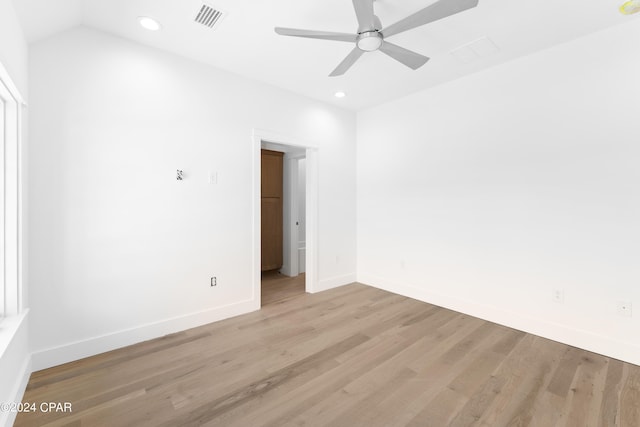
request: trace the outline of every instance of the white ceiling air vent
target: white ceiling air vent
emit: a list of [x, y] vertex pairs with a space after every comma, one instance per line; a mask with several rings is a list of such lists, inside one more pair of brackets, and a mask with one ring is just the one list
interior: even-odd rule
[[211, 29], [215, 29], [226, 15], [224, 11], [215, 8], [211, 6], [203, 3], [195, 19], [195, 22], [203, 25]]

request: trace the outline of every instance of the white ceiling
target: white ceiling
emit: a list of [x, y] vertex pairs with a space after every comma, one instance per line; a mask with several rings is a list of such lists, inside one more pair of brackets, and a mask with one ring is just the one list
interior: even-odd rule
[[[344, 76], [331, 78], [327, 76], [354, 47], [347, 43], [277, 36], [272, 29], [276, 26], [355, 33], [357, 26], [351, 0], [206, 0], [209, 4], [228, 13], [220, 27], [213, 31], [193, 22], [203, 1], [199, 0], [13, 0], [29, 41], [34, 42], [78, 25], [85, 25], [147, 45], [165, 50], [304, 95], [354, 110], [367, 108], [587, 34], [638, 18], [621, 15], [617, 8], [624, 0], [546, 0], [526, 1], [504, 0], [480, 0], [479, 7], [390, 38], [391, 42], [431, 57], [431, 61], [417, 71], [413, 71], [379, 52], [367, 53]], [[434, 2], [434, 0], [376, 0], [374, 9], [385, 27]], [[485, 36], [489, 38], [501, 49], [496, 53], [465, 64], [450, 54], [451, 50]], [[135, 19], [141, 15], [154, 16], [163, 26], [162, 31], [153, 33], [142, 29]], [[333, 95], [339, 89], [349, 94], [345, 98], [337, 99]]]

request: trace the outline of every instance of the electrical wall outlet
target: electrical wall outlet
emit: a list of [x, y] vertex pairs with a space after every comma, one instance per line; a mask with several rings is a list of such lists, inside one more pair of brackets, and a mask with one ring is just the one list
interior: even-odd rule
[[553, 289], [552, 297], [554, 302], [560, 303], [564, 303], [564, 290], [560, 288], [557, 288]]
[[210, 286], [213, 287], [217, 286], [217, 278], [216, 276], [212, 276], [210, 282]]
[[623, 317], [632, 317], [632, 303], [629, 301], [619, 301], [617, 304], [617, 314]]

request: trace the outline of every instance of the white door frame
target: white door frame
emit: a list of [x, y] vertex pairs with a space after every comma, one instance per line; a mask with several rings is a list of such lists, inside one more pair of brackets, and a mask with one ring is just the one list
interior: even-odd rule
[[298, 138], [292, 137], [274, 132], [260, 129], [253, 129], [253, 144], [252, 150], [253, 154], [253, 299], [259, 310], [261, 304], [261, 146], [263, 141], [306, 149], [306, 171], [307, 175], [306, 182], [306, 225], [305, 290], [309, 293], [314, 293], [318, 287], [318, 204], [319, 185], [318, 164], [318, 151], [317, 144]]

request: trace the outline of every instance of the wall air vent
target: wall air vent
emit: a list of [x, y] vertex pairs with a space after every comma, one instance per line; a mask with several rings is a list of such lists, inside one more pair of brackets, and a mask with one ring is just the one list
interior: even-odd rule
[[212, 7], [203, 3], [195, 19], [195, 22], [203, 25], [211, 29], [215, 29], [220, 23], [226, 14], [226, 13], [218, 9]]

